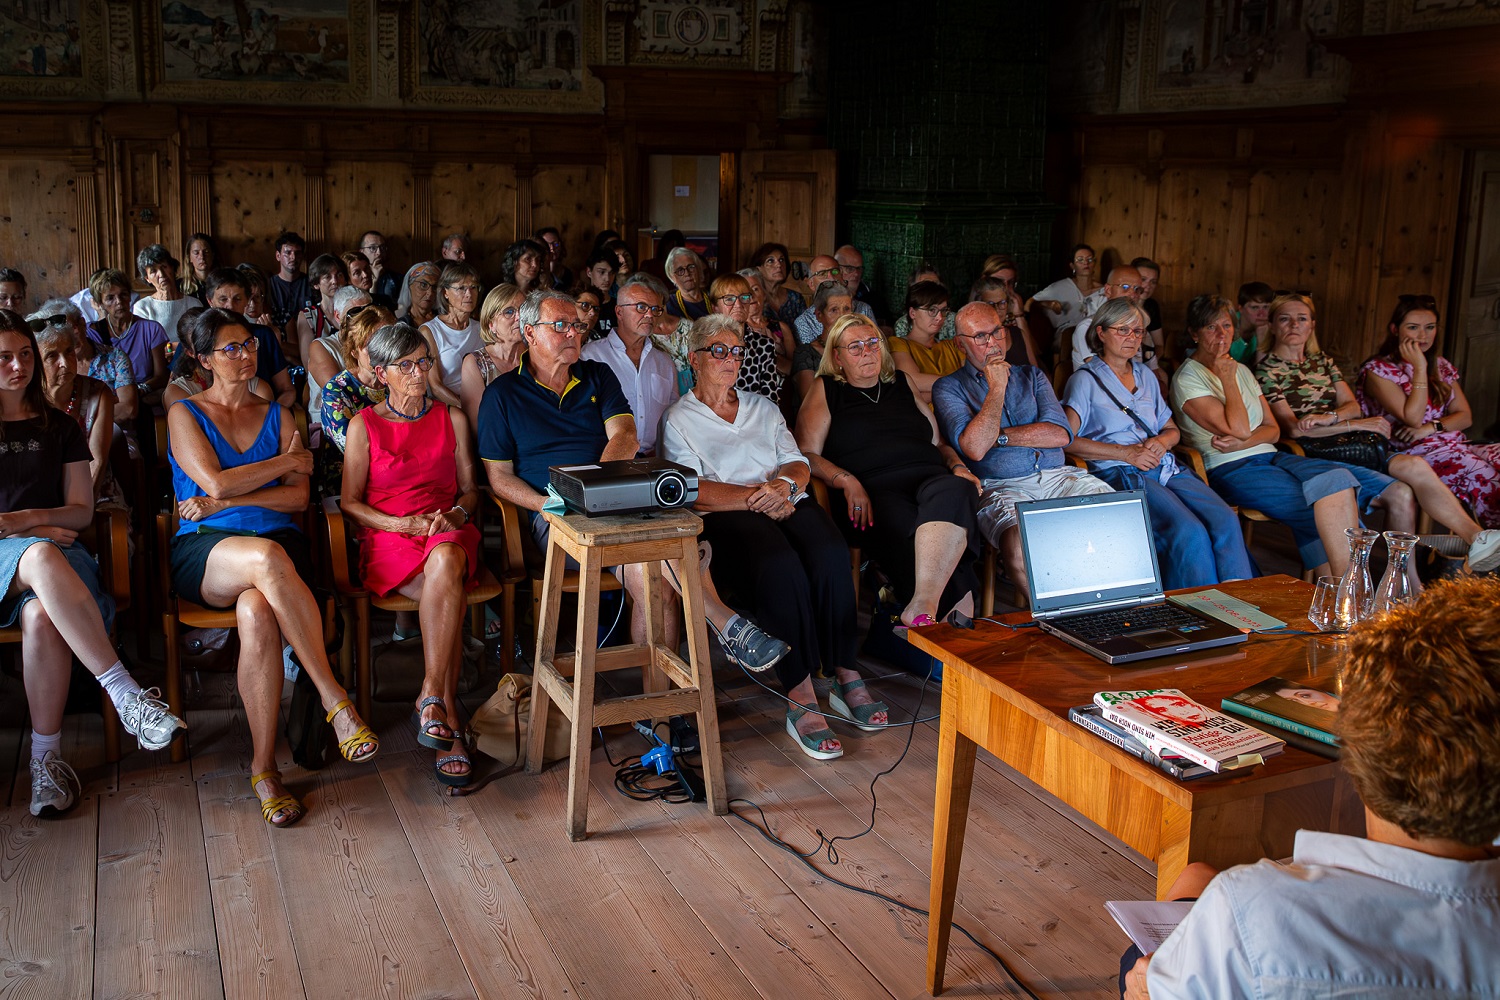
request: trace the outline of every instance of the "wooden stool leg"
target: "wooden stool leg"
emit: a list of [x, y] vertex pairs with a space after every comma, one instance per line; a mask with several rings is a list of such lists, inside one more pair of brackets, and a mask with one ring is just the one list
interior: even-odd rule
[[561, 601], [566, 552], [554, 541], [550, 541], [547, 549], [542, 592], [538, 601], [536, 644], [525, 769], [529, 774], [539, 774], [544, 764], [545, 740], [550, 694], [544, 680], [545, 671], [542, 665], [553, 663], [556, 653], [556, 640]]
[[643, 693], [650, 694], [665, 690], [670, 685], [657, 668], [657, 649], [667, 649], [665, 622], [665, 603], [661, 590], [663, 579], [660, 562], [640, 563], [643, 576], [642, 596], [647, 624], [647, 634], [645, 638], [647, 649], [646, 658], [641, 668]]
[[577, 841], [586, 838], [589, 785], [589, 770], [594, 719], [595, 681], [595, 661], [600, 591], [600, 553], [592, 547], [584, 551], [580, 566], [578, 596], [577, 633], [574, 658], [572, 736], [570, 755], [566, 828], [570, 840]]
[[704, 602], [698, 564], [696, 539], [685, 540], [679, 563], [683, 602], [683, 618], [688, 644], [689, 671], [699, 696], [698, 710], [696, 715], [706, 795], [711, 812], [715, 815], [727, 815], [728, 805], [709, 654]]

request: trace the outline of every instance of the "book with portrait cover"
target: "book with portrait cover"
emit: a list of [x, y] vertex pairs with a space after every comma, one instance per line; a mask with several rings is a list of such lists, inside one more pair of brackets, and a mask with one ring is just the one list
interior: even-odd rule
[[1095, 693], [1094, 700], [1106, 718], [1136, 735], [1159, 756], [1174, 755], [1184, 757], [1216, 772], [1259, 764], [1262, 758], [1283, 751], [1285, 742], [1237, 719], [1198, 703], [1177, 689], [1148, 689], [1132, 691], [1109, 691]]
[[1333, 746], [1339, 745], [1335, 730], [1340, 699], [1337, 694], [1312, 681], [1291, 682], [1279, 677], [1272, 677], [1221, 701], [1221, 707], [1225, 710], [1256, 721], [1268, 723]]
[[1158, 756], [1142, 741], [1126, 730], [1103, 718], [1102, 710], [1093, 703], [1069, 708], [1070, 721], [1115, 745], [1135, 757], [1178, 780], [1189, 780], [1215, 773], [1206, 768], [1181, 757], [1171, 756]]

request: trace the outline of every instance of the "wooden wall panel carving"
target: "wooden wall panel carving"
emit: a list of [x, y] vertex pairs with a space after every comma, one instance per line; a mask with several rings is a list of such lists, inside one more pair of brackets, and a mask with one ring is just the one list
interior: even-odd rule
[[301, 165], [269, 161], [226, 161], [214, 164], [210, 179], [213, 233], [220, 252], [226, 260], [237, 263], [248, 261], [266, 269], [274, 264], [271, 241], [282, 228], [302, 232], [307, 228], [303, 200], [305, 183]]
[[424, 233], [423, 220], [417, 219], [414, 257], [438, 258], [442, 238], [449, 233], [462, 232], [470, 236], [470, 263], [478, 267], [486, 281], [498, 279], [500, 258], [506, 247], [515, 239], [517, 210], [517, 188], [516, 169], [510, 164], [488, 163], [444, 163], [434, 164], [431, 173], [430, 213]]
[[[84, 284], [88, 274], [81, 274], [77, 263], [76, 192], [78, 176], [70, 162], [56, 160], [12, 161], [5, 163], [1, 175], [9, 200], [9, 207], [2, 218], [6, 232], [6, 242], [24, 249], [29, 289], [34, 305], [53, 294], [71, 294]], [[7, 256], [6, 266], [19, 266], [10, 262], [19, 258]]]

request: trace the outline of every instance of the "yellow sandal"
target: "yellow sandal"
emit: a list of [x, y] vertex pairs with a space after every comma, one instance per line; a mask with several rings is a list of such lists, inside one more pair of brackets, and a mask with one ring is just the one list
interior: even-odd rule
[[[306, 815], [301, 802], [289, 794], [283, 794], [260, 801], [262, 814], [267, 824], [278, 829], [293, 825]], [[260, 773], [251, 778], [252, 791], [258, 796], [256, 785], [269, 778], [281, 779], [280, 770], [272, 769]], [[273, 818], [277, 813], [286, 811], [287, 817], [280, 823], [275, 822]]]
[[[350, 736], [339, 743], [340, 754], [349, 762], [359, 762], [373, 757], [378, 750], [379, 740], [373, 731], [359, 719], [350, 700], [346, 698], [337, 703], [326, 715], [326, 721], [332, 723], [333, 718], [346, 709], [350, 711], [351, 715], [359, 724], [357, 730]], [[370, 744], [371, 748], [368, 752], [358, 755], [353, 755], [354, 748], [364, 744]]]

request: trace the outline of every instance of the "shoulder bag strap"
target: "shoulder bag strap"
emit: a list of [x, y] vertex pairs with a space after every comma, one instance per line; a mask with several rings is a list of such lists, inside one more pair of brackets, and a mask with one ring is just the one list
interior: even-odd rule
[[1100, 388], [1122, 412], [1126, 413], [1145, 434], [1148, 439], [1156, 435], [1150, 429], [1132, 409], [1118, 399], [1115, 395], [1103, 382], [1096, 371], [1085, 366], [1082, 370], [1088, 373]]

